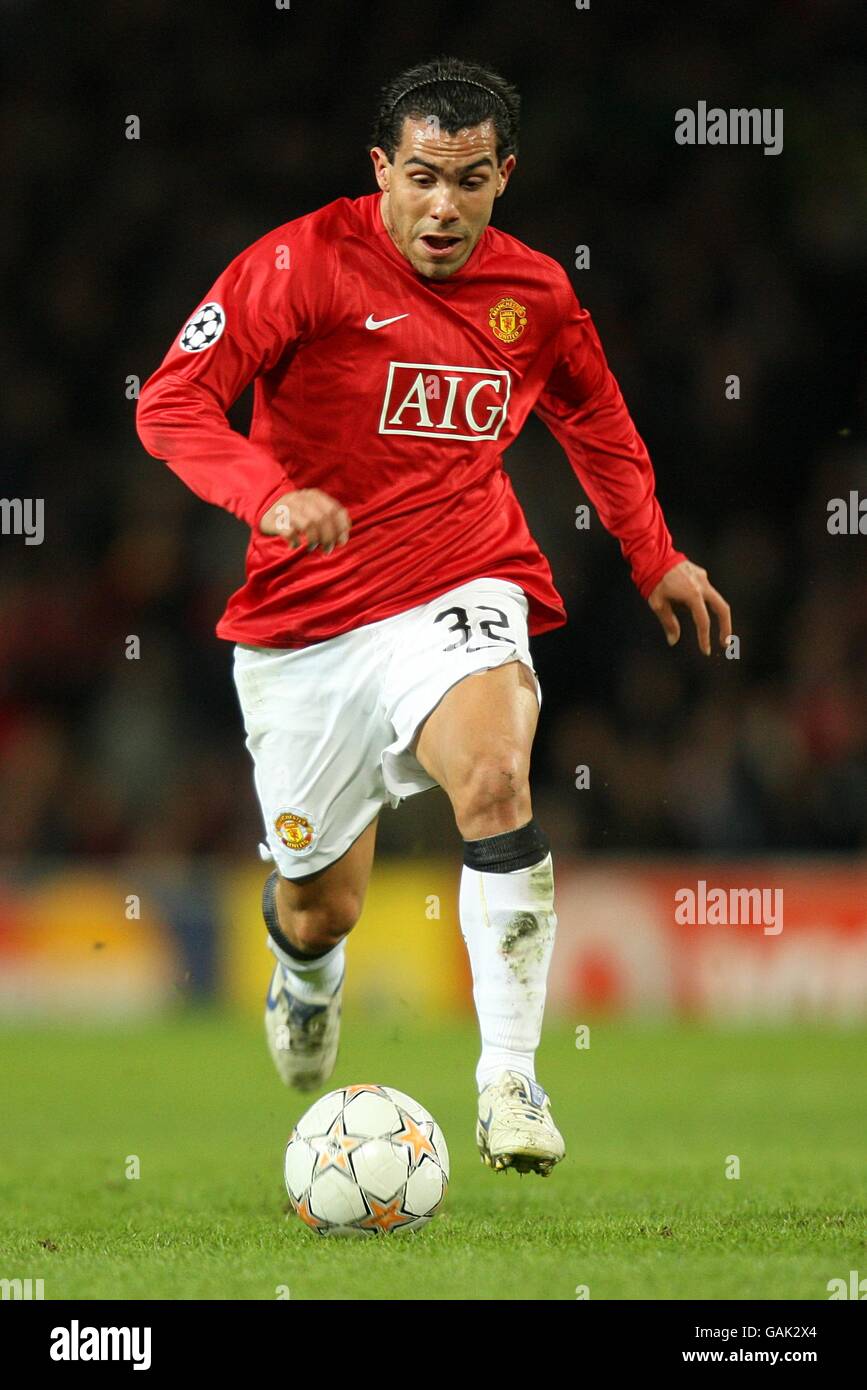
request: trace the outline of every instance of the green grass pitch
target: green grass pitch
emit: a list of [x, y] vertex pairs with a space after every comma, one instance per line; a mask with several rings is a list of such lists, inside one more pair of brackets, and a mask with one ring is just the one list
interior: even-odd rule
[[[284, 1090], [272, 1070], [260, 1024], [228, 1014], [187, 1012], [155, 1025], [97, 1030], [0, 1028], [0, 1278], [43, 1278], [46, 1299], [275, 1299], [281, 1285], [296, 1299], [573, 1300], [583, 1284], [592, 1299], [826, 1299], [829, 1279], [867, 1272], [867, 1134], [863, 1110], [865, 1030], [711, 1028], [678, 1024], [592, 1023], [589, 1049], [575, 1049], [573, 1028], [549, 1021], [536, 1065], [567, 1143], [567, 1157], [549, 1178], [494, 1173], [482, 1166], [474, 1143], [476, 1034], [475, 1021], [428, 1025], [399, 1015], [374, 1022], [347, 1009], [338, 1067], [327, 1087], [369, 1080], [394, 1085], [416, 1096], [439, 1118], [451, 1150], [451, 1186], [444, 1211], [420, 1233], [359, 1241], [324, 1241], [286, 1211], [281, 1155], [290, 1126], [315, 1097]], [[125, 1178], [127, 1155], [139, 1156], [141, 1178]], [[740, 1159], [740, 1179], [724, 1176], [729, 1155]]]

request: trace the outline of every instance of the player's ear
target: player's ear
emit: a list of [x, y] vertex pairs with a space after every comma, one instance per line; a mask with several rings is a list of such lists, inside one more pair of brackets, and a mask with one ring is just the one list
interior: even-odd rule
[[509, 155], [498, 168], [498, 184], [497, 191], [495, 196], [500, 197], [505, 190], [512, 172], [516, 165], [516, 157], [513, 155]]
[[375, 147], [369, 151], [374, 166], [375, 176], [379, 187], [384, 193], [389, 191], [391, 164], [384, 150], [380, 147]]

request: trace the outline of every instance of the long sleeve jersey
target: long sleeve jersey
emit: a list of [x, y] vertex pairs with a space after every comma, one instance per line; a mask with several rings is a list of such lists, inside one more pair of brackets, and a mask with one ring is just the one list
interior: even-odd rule
[[[230, 598], [217, 635], [240, 643], [277, 648], [305, 646], [416, 606], [476, 577], [502, 577], [520, 585], [528, 597], [531, 636], [566, 622], [564, 604], [501, 463], [532, 410], [558, 439], [603, 525], [617, 538], [643, 597], [685, 556], [675, 550], [654, 491], [653, 466], [609, 368], [589, 313], [581, 307], [562, 266], [489, 225], [462, 268], [441, 281], [420, 276], [395, 245], [383, 222], [379, 192], [353, 200], [344, 198], [277, 228], [240, 254], [217, 280], [141, 392], [136, 425], [145, 448], [172, 468], [198, 496], [231, 511], [251, 528], [244, 585]], [[346, 507], [352, 522], [349, 542], [328, 554], [260, 533], [257, 523], [274, 502], [292, 489], [320, 489]], [[225, 413], [253, 380], [253, 420], [247, 437], [231, 427]]]

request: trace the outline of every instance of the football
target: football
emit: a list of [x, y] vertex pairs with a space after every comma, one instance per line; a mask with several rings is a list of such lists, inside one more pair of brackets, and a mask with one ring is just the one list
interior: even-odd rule
[[401, 1091], [383, 1085], [359, 1084], [337, 1089], [316, 1101], [295, 1125], [286, 1146], [284, 1169], [286, 1186], [294, 1211], [309, 1228], [321, 1235], [364, 1236], [405, 1232], [423, 1227], [441, 1209], [449, 1182], [449, 1157], [445, 1138], [438, 1124], [424, 1107]]

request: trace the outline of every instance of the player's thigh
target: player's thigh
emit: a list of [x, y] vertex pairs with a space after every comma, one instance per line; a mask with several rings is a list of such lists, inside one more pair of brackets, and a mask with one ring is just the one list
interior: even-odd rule
[[363, 899], [372, 859], [376, 819], [387, 797], [379, 760], [391, 733], [380, 706], [378, 679], [379, 652], [363, 635], [350, 633], [322, 644], [287, 652], [236, 648], [235, 675], [267, 841], [267, 852], [284, 880], [299, 885], [296, 891], [280, 888], [280, 903], [322, 901], [326, 890], [338, 907]]
[[416, 759], [452, 797], [471, 784], [478, 774], [495, 779], [497, 775], [512, 779], [515, 788], [527, 785], [532, 744], [538, 722], [539, 706], [534, 675], [523, 661], [516, 659], [496, 667], [469, 674], [449, 689], [421, 726], [414, 749]]
[[336, 935], [352, 929], [361, 914], [369, 883], [373, 863], [378, 819], [378, 814], [359, 835], [344, 854], [334, 862], [306, 876], [290, 879], [280, 876], [277, 886], [278, 914], [282, 923], [289, 917], [307, 916], [330, 923]]

